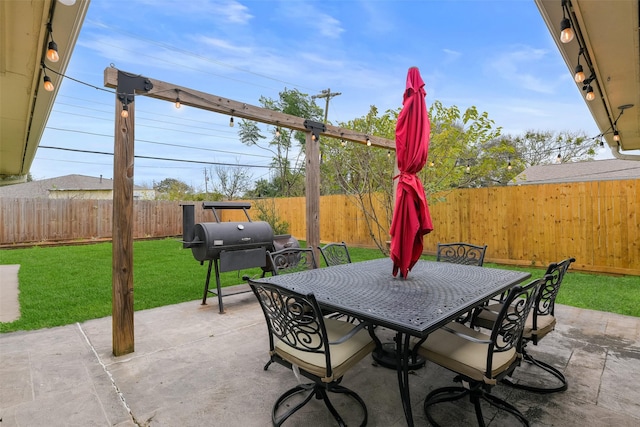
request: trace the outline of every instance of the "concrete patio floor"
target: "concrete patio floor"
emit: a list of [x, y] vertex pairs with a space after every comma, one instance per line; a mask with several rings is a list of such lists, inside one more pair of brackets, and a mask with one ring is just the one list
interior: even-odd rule
[[[269, 426], [271, 407], [279, 395], [297, 382], [292, 372], [274, 364], [266, 372], [262, 368], [267, 360], [267, 338], [263, 315], [253, 295], [248, 293], [224, 298], [226, 314], [220, 314], [214, 297], [206, 307], [195, 301], [135, 313], [135, 352], [121, 357], [112, 356], [111, 317], [51, 329], [0, 334], [0, 427], [47, 426]], [[566, 392], [547, 395], [534, 394], [499, 385], [492, 392], [507, 398], [527, 416], [532, 426], [640, 426], [640, 392], [637, 386], [640, 375], [640, 319], [557, 305], [558, 328], [537, 346], [529, 345], [530, 353], [565, 371], [570, 386]], [[359, 393], [369, 408], [369, 426], [406, 426], [399, 397], [395, 371], [373, 365], [371, 357], [367, 357], [345, 376], [343, 384]], [[410, 376], [412, 401], [416, 425], [428, 425], [422, 409], [423, 398], [434, 388], [452, 384], [453, 374], [429, 363]], [[332, 419], [321, 402], [314, 401], [284, 425], [333, 426]], [[442, 410], [450, 425], [475, 425], [475, 420], [471, 405], [465, 400]], [[336, 398], [337, 409], [355, 426], [359, 415], [354, 405]], [[489, 426], [508, 426], [516, 424], [514, 419], [485, 410]], [[532, 369], [523, 364], [517, 371], [520, 377]]]

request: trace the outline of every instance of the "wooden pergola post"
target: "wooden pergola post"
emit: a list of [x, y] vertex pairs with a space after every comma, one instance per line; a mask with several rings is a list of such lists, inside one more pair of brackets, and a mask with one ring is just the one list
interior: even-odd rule
[[[319, 220], [320, 214], [320, 137], [329, 137], [377, 147], [395, 150], [395, 141], [317, 122], [221, 97], [131, 73], [126, 73], [111, 67], [104, 70], [104, 86], [117, 89], [114, 148], [114, 178], [112, 282], [112, 322], [113, 354], [117, 356], [134, 352], [133, 285], [133, 232], [132, 228], [133, 208], [134, 144], [134, 101], [135, 93], [174, 103], [178, 93], [181, 104], [209, 111], [303, 132], [306, 134], [306, 200], [307, 246], [314, 248], [317, 257], [320, 238]], [[126, 119], [120, 115], [125, 107], [129, 115]]]
[[133, 352], [135, 347], [134, 342], [133, 253], [133, 206], [134, 168], [135, 92], [148, 90], [152, 86], [148, 80], [138, 76], [133, 76], [119, 72], [117, 78], [116, 108], [114, 142], [113, 207], [112, 240], [112, 333], [113, 355], [118, 356]]
[[318, 261], [320, 256], [319, 250], [320, 238], [320, 133], [326, 130], [325, 124], [305, 119], [304, 124], [305, 128], [309, 130], [306, 134], [305, 151], [306, 162], [305, 173], [306, 216], [306, 239], [307, 247], [312, 248]]

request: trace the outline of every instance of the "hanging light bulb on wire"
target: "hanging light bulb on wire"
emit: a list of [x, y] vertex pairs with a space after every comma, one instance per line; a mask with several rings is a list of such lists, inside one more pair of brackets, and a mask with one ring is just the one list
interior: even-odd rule
[[53, 39], [51, 22], [50, 24], [50, 21], [47, 25], [48, 32], [51, 39], [49, 43], [48, 44], [48, 49], [46, 55], [47, 59], [51, 62], [58, 62], [59, 60], [58, 48], [57, 45]]
[[563, 14], [563, 18], [561, 22], [561, 30], [560, 39], [562, 43], [568, 43], [572, 41], [575, 35], [574, 30], [572, 29], [570, 20], [566, 16], [565, 12], [567, 8], [567, 1], [563, 0], [562, 3]]

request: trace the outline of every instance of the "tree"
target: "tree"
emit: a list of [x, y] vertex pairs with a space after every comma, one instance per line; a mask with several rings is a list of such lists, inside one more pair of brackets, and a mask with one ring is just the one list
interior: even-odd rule
[[[390, 151], [355, 143], [324, 138], [320, 141], [323, 146], [324, 160], [321, 166], [322, 190], [324, 194], [341, 192], [347, 194], [364, 214], [366, 223], [373, 240], [382, 252], [387, 252], [386, 242], [389, 238], [388, 231], [392, 212], [393, 192], [393, 175], [395, 158]], [[389, 110], [379, 117], [376, 106], [371, 106], [368, 115], [345, 123], [340, 123], [341, 127], [351, 129], [359, 133], [394, 139], [398, 111]]]
[[[232, 200], [242, 196], [250, 187], [252, 176], [245, 168], [239, 166], [227, 167], [218, 164], [214, 169], [215, 174], [218, 179], [217, 183], [214, 183], [214, 190], [222, 194], [226, 200]], [[210, 170], [210, 175], [214, 175], [213, 174]]]
[[593, 160], [599, 145], [599, 140], [595, 138], [588, 138], [584, 132], [568, 132], [538, 131], [530, 130], [519, 136], [507, 136], [506, 138], [514, 148], [516, 157], [520, 159], [526, 167], [541, 164], [548, 164], [556, 162], [567, 162]]
[[419, 174], [428, 195], [448, 189], [470, 187], [480, 187], [492, 181], [486, 178], [498, 167], [497, 163], [504, 155], [505, 159], [503, 167], [506, 169], [507, 164], [505, 152], [510, 150], [509, 146], [491, 144], [500, 134], [501, 128], [495, 126], [494, 121], [488, 118], [487, 112], [479, 113], [475, 106], [470, 107], [462, 113], [457, 106], [446, 107], [439, 101], [434, 101], [429, 111], [431, 130], [428, 164]]
[[[501, 131], [485, 113], [479, 113], [475, 107], [470, 107], [462, 113], [456, 106], [444, 107], [438, 100], [430, 107], [431, 133], [428, 163], [419, 174], [424, 186], [429, 203], [435, 203], [434, 195], [453, 188], [481, 186], [503, 181], [509, 177], [495, 177], [495, 169], [502, 168], [508, 172], [508, 154], [515, 150], [510, 145], [494, 143]], [[384, 252], [388, 252], [386, 244], [393, 207], [393, 177], [395, 161], [395, 152], [361, 145], [332, 140], [325, 145], [326, 160], [323, 165], [323, 188], [328, 192], [335, 192], [339, 187], [358, 205], [364, 214], [372, 237], [377, 246]], [[389, 110], [379, 117], [377, 108], [373, 105], [366, 116], [340, 125], [364, 134], [395, 139], [395, 128], [400, 110]]]
[[[296, 131], [292, 132], [283, 128], [274, 128], [270, 130], [271, 140], [265, 144], [260, 141], [268, 138], [262, 134], [258, 125], [254, 121], [241, 120], [239, 134], [241, 142], [249, 146], [256, 146], [273, 154], [272, 166], [275, 171], [274, 181], [278, 186], [280, 196], [297, 196], [304, 195], [304, 169], [305, 159], [304, 155], [305, 133]], [[278, 101], [262, 96], [259, 101], [264, 108], [307, 119], [319, 121], [322, 117], [322, 109], [314, 104], [310, 96], [295, 90], [285, 90], [280, 92]]]
[[163, 200], [190, 200], [194, 193], [193, 188], [184, 182], [174, 178], [166, 178], [157, 183], [153, 181], [153, 187], [157, 194], [156, 198]]

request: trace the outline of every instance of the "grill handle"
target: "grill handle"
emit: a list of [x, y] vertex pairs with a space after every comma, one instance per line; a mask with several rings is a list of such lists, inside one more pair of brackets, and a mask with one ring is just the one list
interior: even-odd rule
[[244, 202], [203, 202], [202, 205], [203, 209], [211, 209], [214, 215], [216, 222], [221, 222], [217, 214], [217, 210], [224, 209], [243, 209], [249, 223], [251, 220], [247, 210], [251, 208], [251, 204]]

